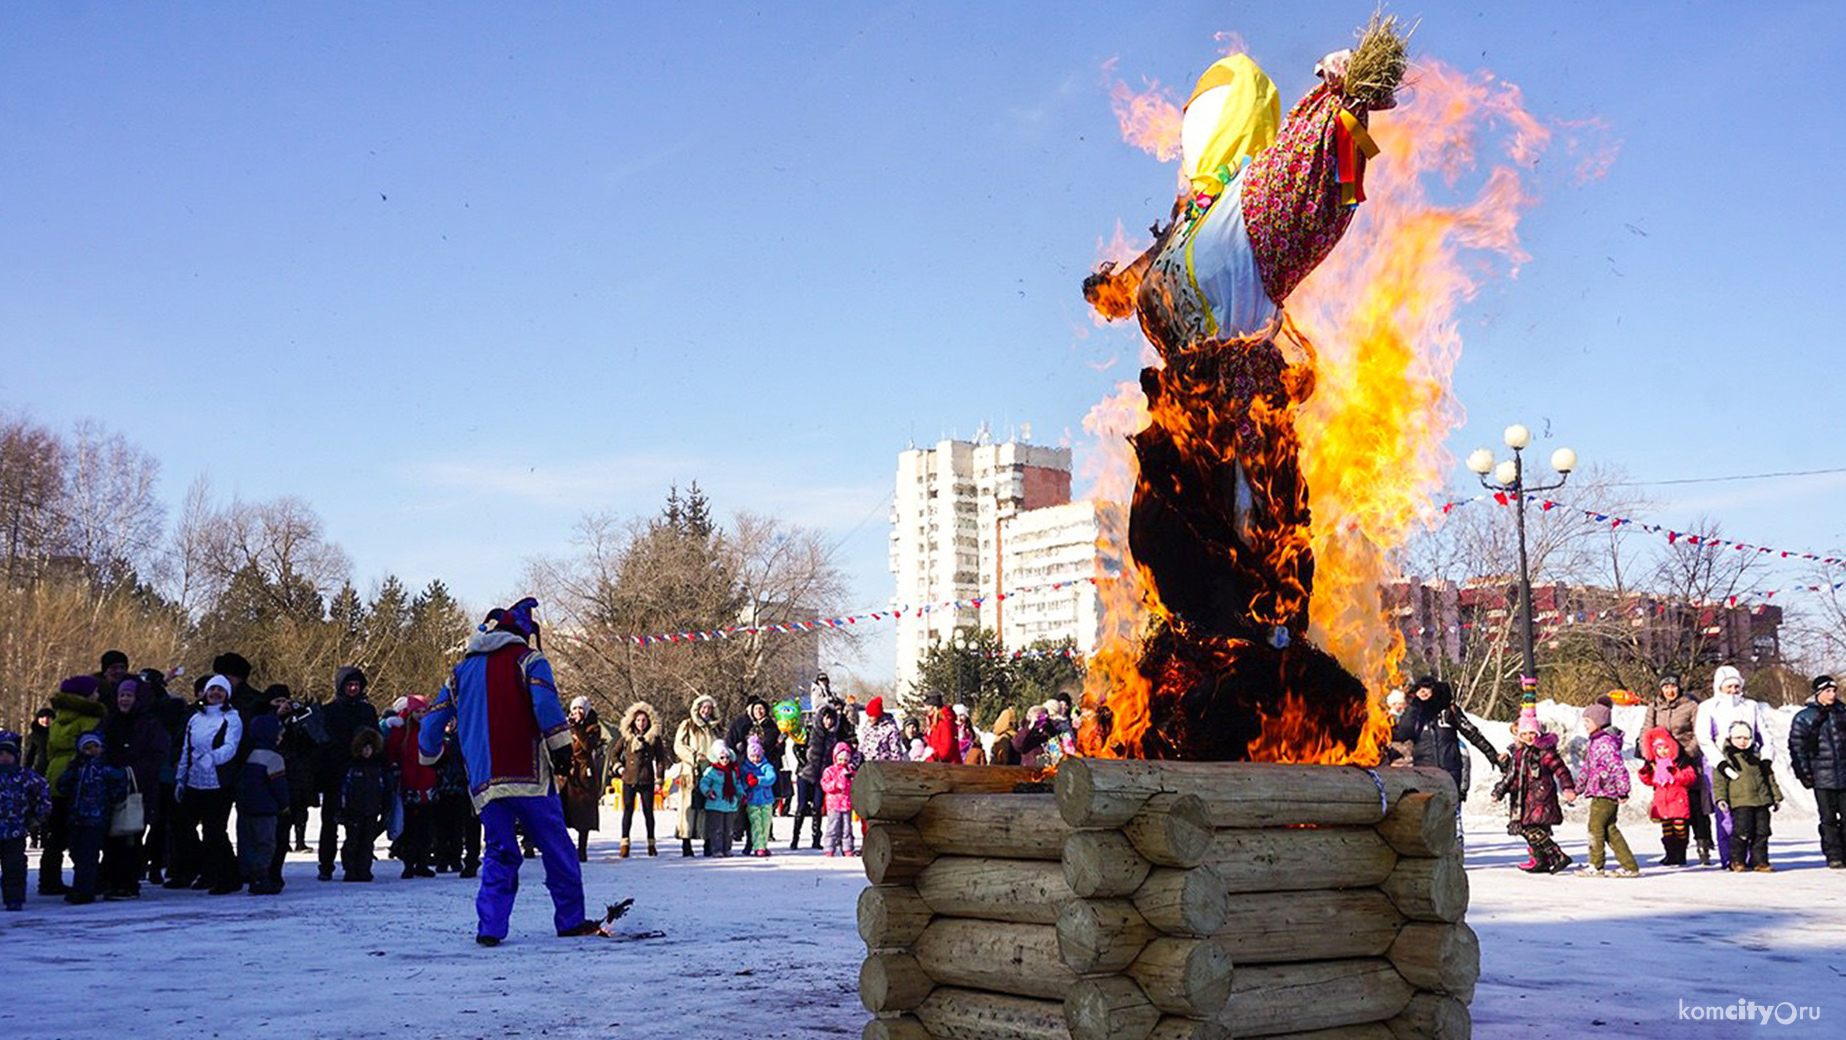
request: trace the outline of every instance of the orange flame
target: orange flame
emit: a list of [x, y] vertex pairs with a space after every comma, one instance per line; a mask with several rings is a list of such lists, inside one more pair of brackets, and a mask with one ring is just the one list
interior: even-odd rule
[[1110, 92], [1112, 109], [1118, 120], [1124, 140], [1148, 152], [1164, 162], [1178, 160], [1181, 154], [1181, 105], [1174, 96], [1157, 82], [1147, 81], [1144, 89], [1138, 92], [1119, 79], [1112, 86]]
[[[1551, 133], [1523, 108], [1518, 88], [1483, 73], [1464, 75], [1438, 63], [1423, 63], [1404, 103], [1372, 120], [1371, 132], [1383, 153], [1368, 169], [1367, 199], [1341, 245], [1286, 301], [1290, 317], [1321, 355], [1304, 363], [1314, 389], [1298, 409], [1299, 465], [1313, 498], [1314, 595], [1308, 606], [1311, 637], [1371, 691], [1361, 736], [1353, 748], [1327, 737], [1296, 691], [1285, 695], [1281, 714], [1264, 718], [1248, 753], [1254, 760], [1337, 763], [1378, 761], [1391, 728], [1382, 698], [1400, 676], [1404, 645], [1379, 592], [1399, 575], [1395, 554], [1434, 517], [1433, 502], [1450, 464], [1441, 443], [1463, 416], [1448, 387], [1462, 345], [1454, 316], [1493, 268], [1463, 249], [1499, 254], [1513, 271], [1526, 257], [1519, 247], [1517, 221], [1533, 201], [1520, 174], [1547, 146]], [[1117, 723], [1106, 748], [1093, 724], [1081, 745], [1090, 754], [1132, 753], [1149, 724], [1152, 683], [1138, 671], [1141, 638], [1167, 616], [1138, 564], [1103, 598], [1108, 620], [1086, 684], [1085, 703], [1109, 705]], [[1100, 439], [1106, 470], [1093, 478], [1092, 494], [1123, 500], [1137, 478], [1133, 452], [1124, 449], [1123, 436], [1147, 424], [1149, 414], [1137, 384], [1123, 383], [1085, 419], [1085, 428]], [[1138, 97], [1118, 82], [1111, 98], [1127, 141], [1168, 160], [1178, 155], [1179, 109], [1154, 86]], [[1507, 160], [1492, 167], [1470, 200], [1441, 206], [1429, 197], [1432, 182], [1452, 188], [1475, 167], [1478, 148], [1489, 130], [1504, 130]], [[1299, 551], [1287, 538], [1276, 552]]]

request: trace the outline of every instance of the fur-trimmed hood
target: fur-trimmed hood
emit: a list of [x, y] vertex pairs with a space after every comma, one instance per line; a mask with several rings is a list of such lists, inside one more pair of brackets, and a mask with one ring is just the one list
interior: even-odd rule
[[355, 731], [350, 747], [351, 758], [356, 762], [361, 759], [360, 751], [362, 747], [369, 746], [373, 749], [373, 761], [381, 761], [384, 750], [384, 738], [378, 730], [370, 727], [366, 727]]
[[[631, 741], [637, 738], [644, 742], [656, 738], [660, 732], [659, 716], [650, 702], [638, 701], [628, 706], [622, 716], [619, 732], [622, 740]], [[646, 714], [647, 720], [646, 728], [637, 734], [633, 728], [637, 716]]]

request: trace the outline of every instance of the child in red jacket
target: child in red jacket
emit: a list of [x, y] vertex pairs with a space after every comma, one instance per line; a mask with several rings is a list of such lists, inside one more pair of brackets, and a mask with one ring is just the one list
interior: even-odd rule
[[437, 875], [431, 865], [435, 834], [435, 805], [439, 776], [436, 766], [422, 764], [419, 754], [421, 721], [428, 712], [428, 701], [419, 695], [407, 698], [401, 725], [393, 728], [387, 740], [386, 754], [397, 780], [404, 811], [403, 829], [393, 847], [403, 864], [402, 878], [432, 878]]
[[1686, 866], [1689, 821], [1691, 817], [1691, 798], [1696, 796], [1698, 774], [1678, 742], [1665, 727], [1655, 727], [1645, 734], [1642, 745], [1645, 761], [1639, 773], [1640, 780], [1654, 789], [1649, 817], [1660, 822], [1665, 854], [1660, 862], [1662, 866]]

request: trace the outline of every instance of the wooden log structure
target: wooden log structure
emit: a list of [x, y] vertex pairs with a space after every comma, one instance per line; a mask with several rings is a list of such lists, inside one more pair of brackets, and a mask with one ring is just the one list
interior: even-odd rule
[[868, 1020], [862, 1031], [862, 1040], [932, 1040], [928, 1030], [918, 1019], [911, 1015], [901, 1015], [888, 1017], [878, 1017]]
[[1350, 825], [1375, 825], [1385, 817], [1390, 804], [1410, 792], [1445, 790], [1454, 796], [1454, 779], [1442, 770], [1426, 768], [1365, 769], [1353, 767], [1260, 763], [1225, 763], [1069, 758], [1060, 763], [1054, 787], [1060, 812], [1072, 827], [1117, 828], [1124, 826], [1155, 794], [1188, 793], [1200, 797], [1215, 828], [1232, 828]]
[[1172, 1016], [1164, 1016], [1159, 1020], [1148, 1040], [1231, 1040], [1233, 1033], [1220, 1023], [1212, 1020], [1198, 1020]]
[[1126, 970], [1159, 933], [1128, 900], [1074, 900], [1065, 906], [1056, 923], [1060, 954], [1067, 965], [1080, 974], [1116, 973]]
[[1285, 1034], [1272, 1034], [1251, 1040], [1396, 1040], [1395, 1036], [1385, 1023], [1366, 1023], [1361, 1024]]
[[1124, 826], [1123, 831], [1137, 851], [1151, 863], [1161, 866], [1185, 868], [1202, 864], [1209, 852], [1214, 829], [1202, 800], [1191, 794], [1164, 792], [1151, 797]]
[[1204, 1019], [1216, 1014], [1229, 999], [1233, 975], [1232, 955], [1228, 944], [1217, 938], [1197, 939], [1164, 937], [1151, 941], [1126, 971], [1154, 1006], [1169, 1014]]
[[1012, 793], [1019, 784], [1033, 781], [1039, 774], [1038, 769], [1019, 766], [950, 766], [940, 763], [870, 762], [855, 775], [851, 796], [853, 811], [864, 819], [903, 822], [914, 818], [933, 796], [949, 793]]
[[1235, 763], [1150, 762], [1065, 758], [1051, 793], [1015, 793], [1014, 785], [1038, 776], [1034, 769], [869, 762], [855, 781], [854, 806], [869, 823], [863, 865], [871, 884], [858, 899], [858, 929], [869, 950], [859, 976], [867, 1040], [1285, 1040], [1465, 1040], [1472, 1030], [1468, 1009], [1480, 972], [1479, 940], [1464, 922], [1469, 890], [1454, 832], [1455, 787], [1443, 771]]
[[1217, 936], [1229, 944], [1237, 963], [1247, 964], [1340, 959], [1386, 955], [1406, 919], [1379, 889], [1366, 889], [1250, 893], [1228, 896], [1226, 922]]
[[1432, 792], [1413, 792], [1398, 800], [1376, 828], [1379, 835], [1401, 856], [1430, 857], [1446, 855], [1453, 850], [1456, 842], [1455, 820], [1456, 800], [1453, 790], [1445, 789]]
[[1061, 958], [1055, 926], [983, 921], [938, 917], [927, 927], [914, 946], [915, 959], [938, 985], [977, 989], [1060, 1000], [1079, 977]]
[[1073, 893], [1083, 898], [1122, 896], [1133, 893], [1149, 875], [1153, 865], [1136, 849], [1125, 833], [1115, 830], [1088, 830], [1074, 833], [1066, 843], [1062, 859], [1066, 879]]
[[1131, 897], [1135, 907], [1162, 934], [1202, 937], [1214, 934], [1224, 926], [1228, 907], [1225, 882], [1217, 869], [1208, 865], [1184, 870], [1165, 868], [1153, 871]]
[[897, 951], [878, 951], [867, 957], [861, 968], [859, 987], [862, 1003], [872, 1012], [906, 1011], [916, 1008], [935, 986], [935, 982], [923, 969], [915, 957], [909, 953]]
[[1404, 1011], [1415, 991], [1385, 958], [1357, 958], [1344, 960], [1258, 965], [1238, 968], [1234, 974], [1231, 996], [1217, 1018], [1239, 1035], [1283, 1034], [1385, 1021]]
[[1364, 887], [1377, 886], [1391, 876], [1399, 856], [1373, 827], [1327, 827], [1323, 828], [1298, 828], [1228, 829], [1216, 831], [1210, 858], [1231, 893]]
[[965, 856], [939, 856], [915, 878], [915, 891], [935, 915], [1022, 923], [1055, 924], [1065, 905], [1075, 899], [1062, 866], [1055, 861], [994, 859]]
[[1051, 794], [971, 793], [947, 793], [931, 797], [911, 821], [925, 843], [941, 853], [1007, 859], [1059, 860], [1073, 830], [1056, 812]]
[[941, 987], [932, 992], [916, 1010], [916, 1017], [935, 1040], [1071, 1040], [1061, 1002], [955, 987]]
[[1147, 1040], [1162, 1016], [1134, 980], [1122, 975], [1104, 975], [1079, 979], [1063, 1001], [1063, 1013], [1071, 1040]]

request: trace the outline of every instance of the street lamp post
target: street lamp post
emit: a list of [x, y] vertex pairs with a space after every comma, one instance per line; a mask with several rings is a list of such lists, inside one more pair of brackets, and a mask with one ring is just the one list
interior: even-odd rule
[[969, 644], [968, 636], [964, 629], [956, 628], [951, 638], [951, 645], [954, 651], [955, 700], [950, 703], [961, 703], [963, 698], [963, 678], [964, 660]]
[[1513, 424], [1505, 429], [1502, 440], [1513, 452], [1512, 458], [1496, 462], [1492, 450], [1484, 448], [1474, 450], [1467, 459], [1467, 467], [1478, 476], [1483, 487], [1495, 492], [1511, 494], [1515, 500], [1519, 566], [1519, 585], [1522, 637], [1521, 708], [1535, 710], [1537, 695], [1535, 650], [1536, 630], [1526, 540], [1526, 496], [1531, 493], [1552, 490], [1563, 486], [1578, 463], [1576, 452], [1564, 446], [1553, 452], [1550, 462], [1559, 477], [1554, 483], [1535, 485], [1526, 482], [1522, 453], [1531, 443], [1531, 433], [1525, 425]]

